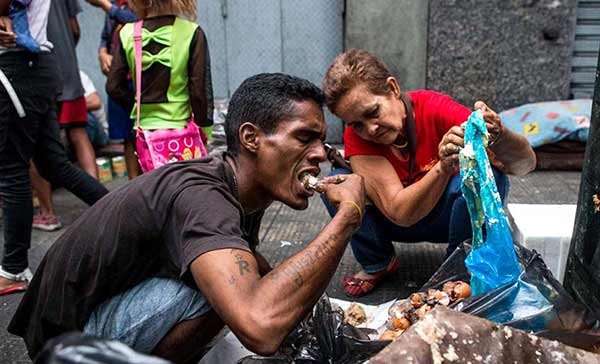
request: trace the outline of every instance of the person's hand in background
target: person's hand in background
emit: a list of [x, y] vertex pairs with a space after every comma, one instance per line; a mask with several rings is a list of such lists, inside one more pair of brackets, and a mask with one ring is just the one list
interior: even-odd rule
[[99, 59], [100, 67], [103, 74], [108, 75], [110, 68], [113, 56], [108, 53], [106, 49], [107, 48], [101, 48], [98, 55]]
[[112, 5], [112, 3], [108, 0], [86, 0], [87, 3], [95, 7], [97, 7], [102, 9], [105, 11], [109, 11]]
[[0, 46], [6, 47], [8, 48], [12, 48], [16, 47], [16, 43], [17, 35], [13, 31], [12, 23], [11, 19], [7, 16], [0, 16]]

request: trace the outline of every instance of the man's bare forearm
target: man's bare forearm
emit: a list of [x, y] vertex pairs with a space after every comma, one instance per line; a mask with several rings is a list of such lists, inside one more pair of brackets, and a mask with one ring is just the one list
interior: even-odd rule
[[296, 325], [297, 321], [305, 316], [325, 290], [339, 263], [356, 225], [348, 222], [357, 219], [355, 208], [349, 204], [343, 204], [333, 219], [309, 245], [304, 249], [285, 261], [260, 280], [255, 292], [255, 299], [259, 302], [254, 302], [252, 306], [269, 313], [280, 334], [285, 335]]

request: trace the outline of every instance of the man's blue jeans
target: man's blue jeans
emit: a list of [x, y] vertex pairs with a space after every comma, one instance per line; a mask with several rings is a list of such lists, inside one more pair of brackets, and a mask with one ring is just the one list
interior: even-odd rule
[[[392, 241], [407, 242], [420, 242], [424, 241], [440, 243], [448, 243], [447, 255], [454, 251], [459, 244], [473, 236], [467, 206], [460, 189], [460, 174], [452, 177], [438, 203], [430, 213], [411, 227], [403, 227], [395, 224], [389, 220], [373, 205], [367, 206], [360, 229], [352, 236], [351, 245], [355, 257], [367, 273], [374, 273], [384, 270], [394, 257], [395, 253]], [[498, 190], [504, 204], [509, 190], [509, 181], [507, 175], [492, 167]], [[336, 211], [329, 203], [324, 195], [321, 196], [329, 213], [332, 217]], [[328, 175], [350, 174], [350, 171], [343, 169], [335, 169]]]

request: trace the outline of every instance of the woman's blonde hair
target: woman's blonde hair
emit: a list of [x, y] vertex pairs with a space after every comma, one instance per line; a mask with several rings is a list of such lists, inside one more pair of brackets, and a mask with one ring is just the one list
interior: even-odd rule
[[145, 18], [150, 14], [154, 15], [163, 14], [170, 14], [183, 17], [191, 21], [196, 21], [196, 0], [129, 0], [129, 4], [135, 13], [141, 18]]
[[365, 84], [368, 90], [372, 93], [378, 95], [387, 95], [392, 90], [387, 80], [392, 76], [388, 68], [374, 55], [364, 50], [354, 49], [350, 49], [335, 58], [333, 62], [328, 69], [324, 78], [323, 85], [323, 90], [326, 96], [326, 102], [329, 109], [333, 112], [342, 97], [348, 92], [358, 85]]

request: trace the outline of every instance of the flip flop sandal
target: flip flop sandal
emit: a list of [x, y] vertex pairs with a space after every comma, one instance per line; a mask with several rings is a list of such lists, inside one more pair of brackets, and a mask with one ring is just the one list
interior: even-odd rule
[[343, 278], [342, 283], [344, 287], [344, 291], [347, 296], [354, 297], [360, 297], [365, 295], [369, 293], [375, 289], [378, 284], [391, 274], [396, 272], [399, 268], [399, 265], [397, 257], [394, 257], [390, 262], [386, 268], [384, 274], [379, 277], [370, 279], [362, 279], [355, 276], [345, 277]]
[[20, 282], [22, 283], [15, 284], [8, 287], [2, 290], [0, 290], [0, 296], [6, 295], [14, 293], [21, 292], [26, 290], [28, 286], [28, 282]]

